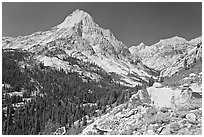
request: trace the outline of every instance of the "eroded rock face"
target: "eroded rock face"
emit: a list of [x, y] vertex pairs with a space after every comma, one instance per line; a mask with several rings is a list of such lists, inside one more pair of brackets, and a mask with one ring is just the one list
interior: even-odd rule
[[172, 106], [172, 99], [174, 95], [174, 91], [168, 88], [158, 88], [150, 87], [148, 88], [147, 89], [147, 90], [149, 94], [151, 101], [151, 103], [155, 105], [157, 108], [168, 107], [166, 108], [171, 108]]
[[130, 101], [140, 101], [144, 103], [150, 103], [150, 97], [148, 93], [146, 88], [141, 89], [143, 90], [137, 90], [139, 91], [135, 94], [131, 96], [133, 97], [130, 98]]
[[176, 36], [174, 37], [161, 40], [155, 44], [154, 44], [150, 46], [145, 46], [142, 44], [137, 46], [133, 46], [129, 48], [130, 51], [132, 55], [137, 56], [141, 59], [144, 64], [151, 68], [153, 68], [157, 70], [161, 70], [162, 75], [165, 76], [170, 76], [182, 69], [184, 65], [183, 66], [185, 58], [187, 60], [187, 64], [191, 64], [193, 62], [194, 58], [197, 59], [202, 58], [202, 37], [199, 37], [194, 39], [190, 41], [188, 41], [183, 38]]
[[186, 88], [188, 89], [181, 91], [183, 90], [176, 89], [178, 90], [173, 90], [170, 88], [160, 88], [151, 87], [147, 88], [148, 93], [150, 97], [152, 104], [153, 104], [158, 108], [166, 107], [169, 108], [174, 108], [179, 106], [180, 107], [185, 105], [189, 102], [192, 95], [192, 90], [190, 88]]

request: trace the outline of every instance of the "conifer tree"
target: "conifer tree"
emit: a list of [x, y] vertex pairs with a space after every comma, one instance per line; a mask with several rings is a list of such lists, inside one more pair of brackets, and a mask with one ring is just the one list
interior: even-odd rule
[[87, 124], [87, 120], [86, 116], [84, 116], [82, 122], [82, 126], [86, 126]]
[[185, 57], [184, 62], [184, 69], [187, 70], [187, 59]]
[[152, 86], [153, 86], [154, 81], [153, 77], [150, 77], [149, 82], [149, 87]]

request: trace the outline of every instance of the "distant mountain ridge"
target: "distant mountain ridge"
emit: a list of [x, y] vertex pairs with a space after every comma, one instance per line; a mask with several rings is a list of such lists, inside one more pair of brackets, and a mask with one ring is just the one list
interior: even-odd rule
[[[132, 55], [137, 57], [141, 59], [144, 64], [148, 66], [157, 70], [160, 70], [163, 76], [170, 76], [180, 70], [183, 66], [184, 59], [188, 59], [188, 64], [192, 63], [194, 58], [199, 59], [197, 58], [202, 57], [202, 38], [201, 36], [196, 38], [189, 41], [181, 37], [175, 36], [174, 37], [165, 39], [162, 39], [158, 42], [150, 46], [144, 46], [141, 49], [141, 45], [135, 46], [130, 47], [129, 49]], [[198, 48], [197, 45], [201, 45]], [[200, 51], [198, 52], [195, 51]]]

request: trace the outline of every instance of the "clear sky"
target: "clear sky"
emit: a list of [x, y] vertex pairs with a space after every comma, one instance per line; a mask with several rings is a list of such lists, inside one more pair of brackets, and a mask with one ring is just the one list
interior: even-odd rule
[[80, 9], [85, 11], [89, 13], [93, 18], [96, 23], [103, 28], [107, 28], [111, 30], [111, 31], [117, 39], [121, 41], [128, 46], [137, 45], [141, 42], [143, 42], [147, 45], [153, 44], [159, 41], [159, 39], [172, 37], [176, 35], [186, 38], [188, 40], [201, 36], [202, 30], [202, 2], [192, 3], [177, 3], [179, 2], [171, 3], [162, 3], [156, 2], [152, 3], [148, 2], [143, 3], [141, 2], [132, 2], [103, 3], [97, 2], [93, 3], [87, 2], [86, 3], [80, 2], [74, 3], [70, 2], [64, 3], [29, 3], [5, 3], [5, 1], [2, 5], [2, 36], [13, 36], [26, 35], [31, 34], [37, 31], [41, 31], [46, 30], [61, 23], [64, 19], [76, 9]]

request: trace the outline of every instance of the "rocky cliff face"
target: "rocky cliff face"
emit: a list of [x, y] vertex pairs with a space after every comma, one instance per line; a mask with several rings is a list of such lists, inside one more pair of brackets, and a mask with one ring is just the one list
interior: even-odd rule
[[194, 58], [197, 59], [202, 58], [202, 38], [200, 37], [193, 39], [190, 41], [188, 41], [183, 38], [177, 36], [170, 38], [161, 40], [157, 43], [150, 46], [140, 46], [142, 45], [130, 47], [129, 49], [132, 55], [137, 56], [141, 59], [144, 64], [148, 66], [157, 70], [160, 70], [162, 75], [165, 76], [170, 76], [183, 68], [184, 61], [185, 59], [187, 60], [187, 64], [191, 64], [193, 62]]
[[[73, 56], [84, 61], [94, 62], [101, 67], [106, 71], [119, 75], [120, 78], [123, 84], [132, 85], [140, 84], [148, 80], [146, 79], [151, 76], [151, 70], [147, 68], [140, 62], [137, 64], [133, 63], [139, 59], [132, 56], [129, 51], [126, 45], [116, 39], [110, 31], [111, 30], [101, 28], [94, 22], [92, 17], [87, 13], [80, 10], [76, 10], [70, 15], [60, 24], [54, 27], [49, 30], [42, 32], [37, 32], [27, 36], [11, 37], [2, 37], [3, 45], [3, 49], [9, 49], [7, 48], [18, 49], [22, 49], [34, 53], [34, 58], [44, 63], [44, 65], [67, 69], [69, 66], [61, 59], [68, 55]], [[134, 77], [130, 75], [131, 73]]]

